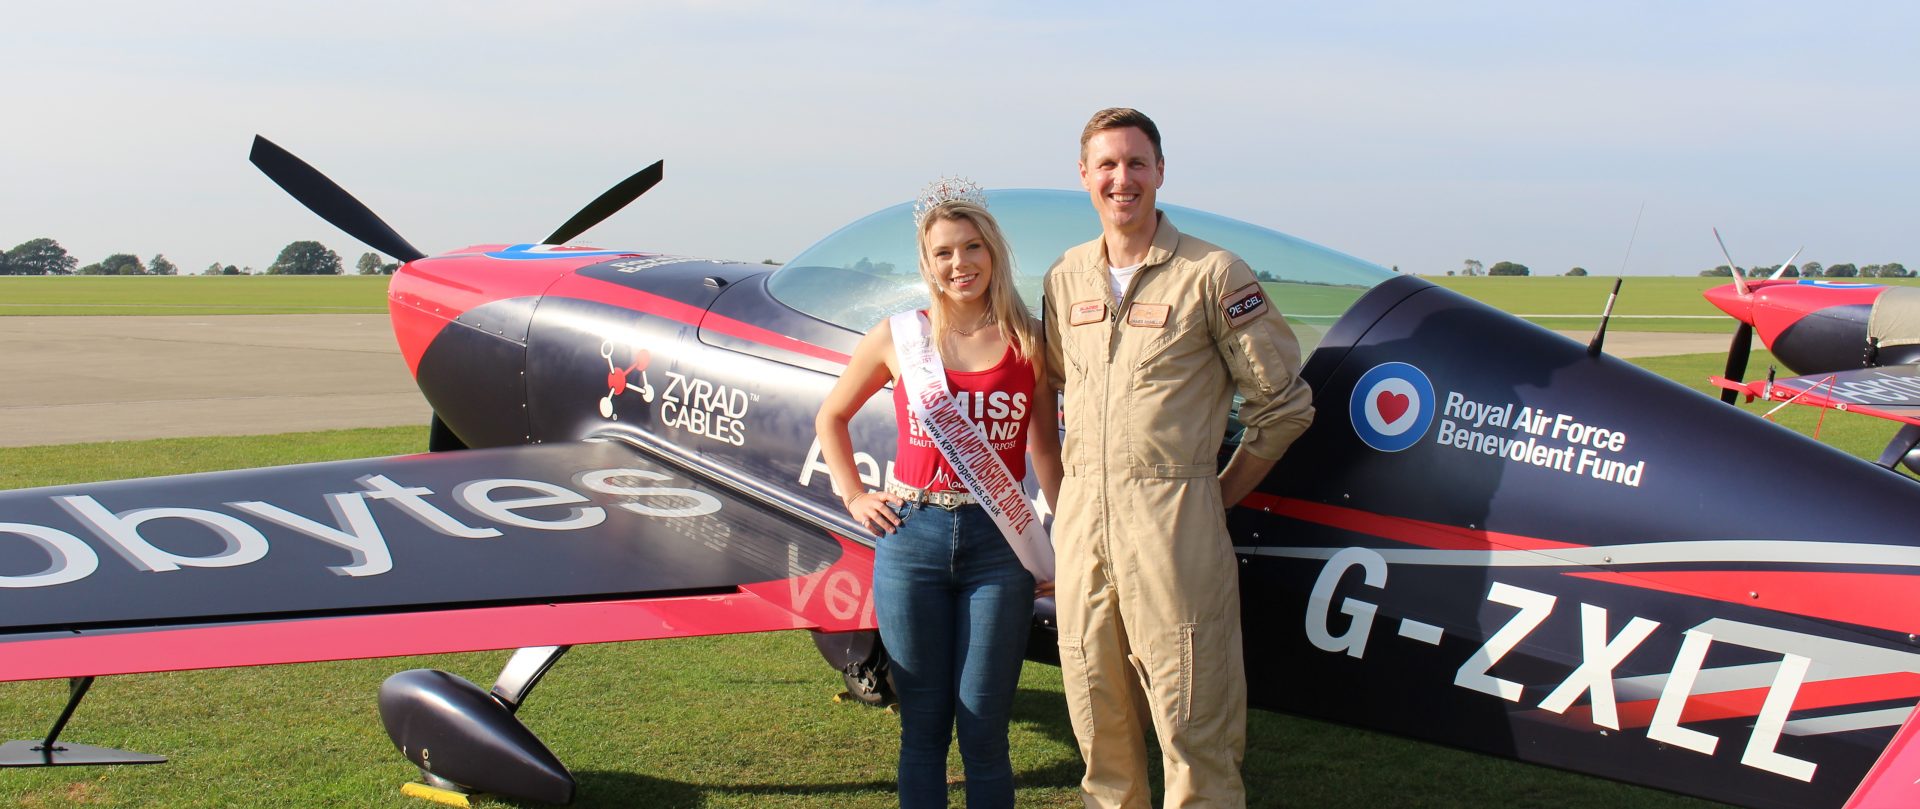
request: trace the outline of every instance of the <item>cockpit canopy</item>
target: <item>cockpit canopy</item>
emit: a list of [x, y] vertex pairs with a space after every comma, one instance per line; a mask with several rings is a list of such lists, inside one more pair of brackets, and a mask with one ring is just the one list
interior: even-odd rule
[[[805, 314], [862, 333], [893, 313], [928, 305], [927, 291], [920, 272], [910, 203], [901, 203], [860, 219], [821, 240], [772, 274], [767, 285], [773, 297]], [[1160, 209], [1185, 233], [1212, 242], [1241, 255], [1272, 292], [1272, 299], [1293, 325], [1305, 353], [1310, 353], [1326, 330], [1369, 288], [1394, 276], [1391, 270], [1266, 228], [1185, 207], [1161, 204]], [[1082, 192], [1021, 189], [988, 192], [988, 202], [1015, 254], [1016, 282], [1023, 300], [1038, 316], [1044, 272], [1065, 249], [1099, 236], [1099, 223]]]

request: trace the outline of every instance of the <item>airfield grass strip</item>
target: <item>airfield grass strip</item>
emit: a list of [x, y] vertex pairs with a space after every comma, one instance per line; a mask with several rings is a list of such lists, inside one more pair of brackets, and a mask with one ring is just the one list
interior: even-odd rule
[[[200, 276], [110, 277], [90, 276], [36, 277], [0, 276], [0, 316], [47, 315], [188, 315], [385, 312], [387, 276]], [[1425, 276], [1428, 281], [1553, 328], [1590, 329], [1604, 307], [1613, 279], [1605, 276], [1573, 277], [1465, 277]], [[1700, 295], [1703, 290], [1729, 282], [1727, 278], [1627, 276], [1615, 313], [1624, 317], [1612, 326], [1622, 330], [1691, 332], [1732, 330], [1727, 321]], [[1355, 288], [1305, 284], [1269, 283], [1281, 311], [1306, 315], [1338, 315], [1360, 293]], [[1873, 279], [1874, 283], [1920, 285], [1920, 279]]]
[[[1506, 311], [1523, 315], [1597, 315], [1603, 310], [1615, 277], [1597, 275], [1584, 277], [1547, 276], [1539, 277], [1469, 277], [1423, 276], [1424, 279]], [[1704, 315], [1725, 317], [1701, 295], [1705, 290], [1733, 282], [1727, 277], [1671, 276], [1625, 276], [1614, 312], [1621, 315]], [[1920, 285], [1920, 279], [1832, 279], [1836, 281], [1901, 285]], [[1723, 321], [1727, 330], [1731, 331], [1731, 321]]]
[[63, 316], [277, 314], [386, 312], [387, 276], [0, 276], [0, 316], [59, 315]]
[[410, 426], [305, 432], [263, 436], [225, 436], [177, 438], [0, 448], [0, 490], [119, 479], [404, 454], [426, 451], [426, 427]]

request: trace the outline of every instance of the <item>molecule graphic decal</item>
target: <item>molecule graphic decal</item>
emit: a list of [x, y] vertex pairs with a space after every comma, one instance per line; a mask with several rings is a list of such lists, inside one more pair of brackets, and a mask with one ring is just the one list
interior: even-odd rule
[[[640, 394], [644, 402], [653, 403], [656, 392], [647, 377], [645, 369], [650, 359], [649, 352], [643, 349], [630, 349], [631, 362], [623, 368], [613, 360], [618, 344], [613, 339], [606, 339], [600, 346], [600, 354], [607, 362], [608, 368], [607, 383], [609, 393], [599, 401], [599, 411], [602, 416], [609, 419], [617, 419], [614, 409], [614, 399], [631, 388]], [[640, 374], [639, 386], [630, 386], [631, 375], [637, 370]]]

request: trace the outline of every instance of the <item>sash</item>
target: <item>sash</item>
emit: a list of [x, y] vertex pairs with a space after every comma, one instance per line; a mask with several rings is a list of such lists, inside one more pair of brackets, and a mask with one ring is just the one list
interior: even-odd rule
[[1053, 546], [1022, 486], [989, 443], [979, 425], [965, 418], [950, 395], [942, 362], [929, 337], [927, 317], [915, 310], [892, 316], [892, 332], [908, 406], [943, 457], [996, 524], [1022, 564], [1039, 582], [1052, 581], [1055, 573]]

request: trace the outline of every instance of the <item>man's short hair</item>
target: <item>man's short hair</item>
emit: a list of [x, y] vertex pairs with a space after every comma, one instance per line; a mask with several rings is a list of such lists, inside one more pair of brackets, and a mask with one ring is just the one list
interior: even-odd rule
[[1141, 130], [1149, 140], [1154, 150], [1156, 161], [1164, 162], [1161, 144], [1161, 137], [1157, 127], [1149, 117], [1135, 109], [1129, 108], [1107, 108], [1095, 113], [1086, 125], [1080, 138], [1080, 156], [1084, 160], [1086, 145], [1096, 133], [1107, 130], [1126, 128], [1136, 128]]

